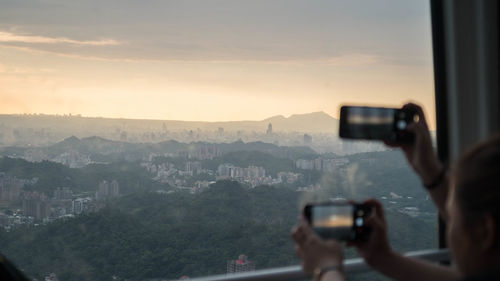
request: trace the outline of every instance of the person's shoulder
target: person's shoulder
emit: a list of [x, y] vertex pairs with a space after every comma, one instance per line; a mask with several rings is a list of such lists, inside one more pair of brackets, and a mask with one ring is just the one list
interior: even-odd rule
[[497, 270], [495, 271], [468, 276], [461, 281], [485, 281], [500, 280], [500, 270]]

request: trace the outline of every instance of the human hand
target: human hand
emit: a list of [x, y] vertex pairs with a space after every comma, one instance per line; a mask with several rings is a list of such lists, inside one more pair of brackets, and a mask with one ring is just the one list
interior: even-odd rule
[[432, 142], [425, 116], [421, 107], [413, 103], [409, 103], [403, 106], [403, 110], [407, 110], [411, 112], [415, 112], [419, 119], [408, 125], [406, 130], [414, 134], [415, 138], [413, 143], [397, 143], [385, 141], [385, 144], [391, 147], [398, 147], [402, 149], [410, 165], [420, 177], [424, 185], [427, 185], [431, 183], [438, 177], [444, 167], [435, 154], [432, 146]]
[[347, 242], [347, 246], [350, 247], [354, 246], [361, 257], [372, 267], [377, 268], [378, 264], [383, 263], [385, 259], [391, 255], [392, 251], [389, 244], [387, 236], [387, 226], [382, 205], [376, 199], [369, 199], [364, 202], [364, 204], [371, 206], [372, 210], [369, 216], [364, 220], [364, 225], [371, 228], [371, 231], [366, 241], [353, 241]]
[[294, 241], [296, 242], [295, 251], [297, 255], [302, 261], [302, 266], [305, 273], [311, 276], [315, 269], [330, 266], [336, 266], [342, 269], [343, 253], [340, 243], [332, 239], [324, 240], [317, 236], [303, 217], [301, 217], [297, 226], [292, 231], [291, 235]]

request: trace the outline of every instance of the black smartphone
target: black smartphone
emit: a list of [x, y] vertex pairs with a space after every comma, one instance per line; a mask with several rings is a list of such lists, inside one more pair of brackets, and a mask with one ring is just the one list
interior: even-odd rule
[[339, 136], [342, 138], [353, 139], [378, 140], [383, 140], [400, 143], [409, 143], [414, 141], [414, 135], [410, 132], [406, 131], [407, 126], [414, 121], [415, 113], [406, 110], [394, 108], [355, 106], [342, 106], [340, 112]]
[[304, 207], [303, 213], [306, 219], [316, 233], [323, 239], [334, 239], [344, 241], [353, 241], [366, 240], [371, 230], [365, 225], [364, 221], [371, 211], [371, 207], [364, 204], [328, 202], [326, 203], [321, 203], [309, 204]]

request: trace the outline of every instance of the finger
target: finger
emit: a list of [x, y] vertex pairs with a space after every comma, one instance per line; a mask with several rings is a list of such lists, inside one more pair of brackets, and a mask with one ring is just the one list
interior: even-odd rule
[[312, 247], [319, 242], [319, 239], [313, 235], [306, 235], [304, 242], [304, 247], [310, 248], [311, 247]]
[[315, 234], [314, 233], [308, 221], [304, 218], [302, 218], [299, 222], [298, 228], [299, 227], [301, 231], [303, 231], [305, 235], [309, 236], [313, 234]]
[[374, 208], [376, 215], [380, 218], [385, 221], [385, 216], [382, 204], [377, 200], [372, 198], [367, 200], [364, 203]]
[[298, 227], [296, 226], [294, 226], [290, 232], [290, 236], [293, 238], [295, 237], [298, 230]]
[[419, 128], [418, 123], [411, 123], [407, 125], [405, 129], [407, 131], [413, 133], [417, 135]]
[[369, 217], [365, 218], [364, 222], [364, 226], [374, 229], [384, 228], [383, 227], [384, 223], [383, 219], [372, 213]]
[[429, 130], [428, 129], [426, 125], [422, 123], [410, 123], [406, 128], [405, 130], [409, 132], [414, 133], [418, 138], [418, 136], [422, 136], [428, 133]]
[[294, 249], [296, 256], [302, 259], [303, 257], [303, 252], [302, 248], [297, 245], [295, 245]]
[[294, 230], [292, 232], [292, 239], [296, 241], [297, 243], [302, 244], [304, 242], [305, 238], [305, 234], [303, 230], [300, 226], [296, 226]]
[[426, 120], [425, 115], [421, 106], [414, 103], [408, 103], [403, 106], [403, 110], [406, 110], [417, 115], [418, 117], [418, 122], [416, 122], [422, 124], [426, 127], [427, 127], [427, 123]]
[[309, 223], [307, 219], [306, 219], [304, 215], [301, 215], [298, 220], [300, 226], [301, 225], [309, 225]]
[[304, 224], [299, 224], [297, 227], [297, 231], [294, 233], [293, 238], [300, 246], [308, 245], [312, 242], [311, 239], [315, 239], [316, 237], [315, 233], [312, 230], [308, 225]]
[[386, 146], [394, 148], [397, 148], [401, 146], [401, 143], [394, 142], [394, 141], [385, 140], [383, 141]]

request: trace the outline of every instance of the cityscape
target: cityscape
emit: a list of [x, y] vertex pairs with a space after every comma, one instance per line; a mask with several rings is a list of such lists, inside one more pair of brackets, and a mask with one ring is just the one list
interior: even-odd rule
[[[31, 281], [173, 281], [299, 265], [290, 233], [307, 203], [377, 198], [384, 206], [390, 244], [398, 253], [437, 247], [437, 211], [400, 149], [392, 148], [379, 141], [356, 141], [339, 138], [340, 110], [344, 105], [398, 108], [411, 101], [422, 105], [430, 130], [436, 130], [435, 94], [432, 26], [429, 1], [237, 1], [231, 0], [149, 1], [0, 1], [0, 225], [0, 259], [10, 262]], [[349, 274], [349, 280], [385, 281], [378, 274]], [[344, 249], [345, 259], [360, 257], [353, 249]]]
[[[69, 225], [108, 216], [104, 214], [120, 210], [117, 216], [129, 216], [137, 213], [150, 213], [142, 220], [146, 229], [154, 226], [152, 218], [160, 214], [152, 213], [156, 205], [167, 215], [172, 213], [161, 207], [165, 199], [173, 207], [180, 202], [173, 215], [186, 208], [184, 216], [188, 215], [188, 205], [203, 200], [197, 208], [205, 208], [214, 202], [211, 196], [255, 196], [258, 204], [267, 204], [262, 210], [251, 204], [247, 207], [262, 215], [263, 224], [251, 226], [260, 215], [248, 217], [249, 230], [258, 228], [284, 219], [288, 222], [279, 226], [287, 233], [295, 217], [286, 214], [297, 213], [297, 205], [312, 200], [376, 197], [384, 202], [389, 213], [400, 221], [407, 217], [432, 228], [435, 211], [425, 194], [409, 187], [419, 183], [414, 176], [401, 176], [412, 172], [407, 168], [401, 171], [402, 155], [375, 142], [355, 142], [338, 139], [334, 133], [280, 130], [280, 126], [261, 121], [260, 131], [232, 130], [221, 128], [200, 130], [167, 130], [161, 125], [162, 133], [149, 128], [133, 133], [115, 128], [113, 133], [102, 136], [98, 132], [109, 131], [109, 127], [95, 127], [93, 131], [79, 132], [83, 126], [73, 126], [63, 139], [54, 139], [62, 130], [42, 122], [31, 127], [0, 125], [0, 233], [20, 235], [61, 226], [61, 235], [70, 231], [81, 231]], [[232, 253], [220, 254], [218, 269], [207, 266], [203, 273], [233, 273], [265, 268], [278, 261], [282, 264], [293, 264], [295, 259], [284, 244], [280, 258], [265, 258], [246, 247], [235, 244]], [[174, 270], [146, 278], [134, 273], [113, 272], [112, 280], [131, 280], [128, 275], [140, 280], [183, 280], [202, 274], [194, 267]], [[34, 271], [35, 280], [53, 281], [66, 280], [65, 269], [55, 268], [51, 271]], [[241, 220], [240, 210], [233, 209], [217, 215], [223, 217], [232, 212], [236, 215], [233, 224]], [[44, 122], [47, 116], [7, 116], [18, 120], [38, 118]], [[74, 121], [75, 116], [53, 117], [59, 120]], [[314, 122], [318, 114], [300, 116]], [[284, 208], [275, 203], [288, 197]], [[276, 207], [274, 218], [264, 214]], [[207, 216], [218, 208], [205, 210]], [[255, 233], [249, 239], [263, 235]], [[33, 144], [26, 143], [27, 135]], [[250, 260], [242, 252], [250, 253]], [[277, 191], [276, 195], [263, 195]], [[105, 119], [102, 124], [114, 121]], [[176, 217], [161, 219], [171, 221]], [[389, 179], [390, 185], [382, 184]], [[231, 190], [240, 190], [232, 195]], [[239, 254], [238, 259], [230, 258]]]

